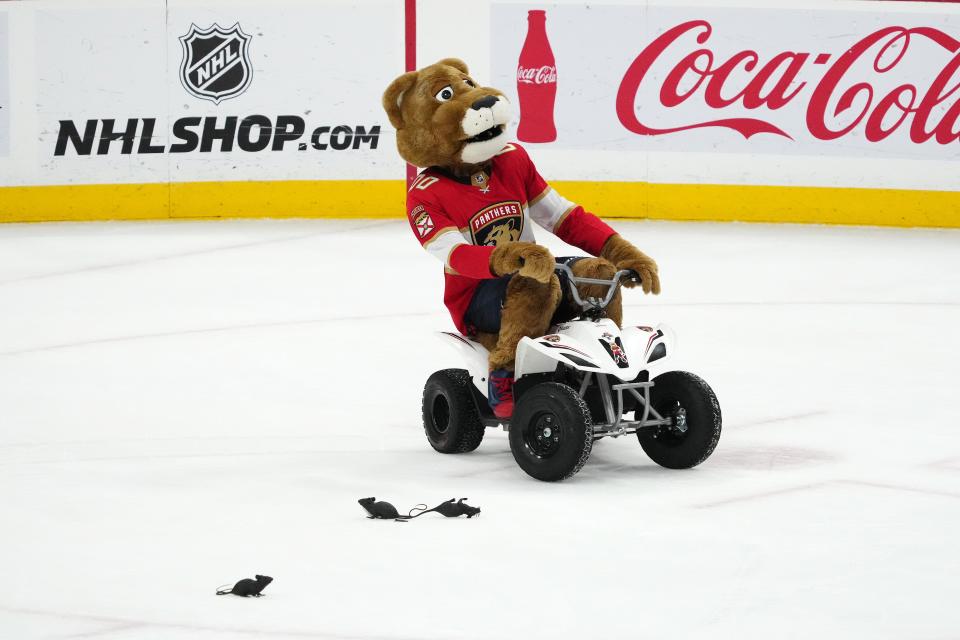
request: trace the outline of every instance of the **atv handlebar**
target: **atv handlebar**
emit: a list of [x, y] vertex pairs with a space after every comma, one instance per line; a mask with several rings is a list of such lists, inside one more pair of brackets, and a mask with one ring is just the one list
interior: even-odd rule
[[[574, 301], [585, 311], [593, 310], [599, 311], [607, 307], [624, 281], [640, 282], [640, 276], [636, 271], [628, 269], [620, 270], [609, 280], [590, 278], [583, 278], [575, 276], [570, 266], [566, 264], [558, 263], [555, 270], [565, 273], [568, 277], [570, 293]], [[606, 296], [602, 298], [590, 297], [582, 298], [577, 287], [580, 284], [587, 284], [607, 286], [608, 290]]]

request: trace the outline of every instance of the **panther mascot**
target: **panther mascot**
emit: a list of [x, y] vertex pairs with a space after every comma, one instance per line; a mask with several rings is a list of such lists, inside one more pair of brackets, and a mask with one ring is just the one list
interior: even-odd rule
[[[488, 401], [497, 418], [512, 416], [514, 353], [521, 338], [543, 335], [552, 324], [573, 318], [577, 310], [564, 297], [553, 254], [535, 242], [531, 221], [593, 257], [563, 259], [578, 277], [611, 278], [618, 269], [635, 269], [644, 293], [660, 293], [657, 264], [594, 215], [564, 198], [543, 181], [523, 147], [507, 140], [506, 129], [512, 115], [510, 103], [499, 89], [478, 86], [460, 59], [444, 59], [435, 64], [404, 74], [393, 81], [384, 93], [382, 103], [392, 125], [396, 128], [398, 153], [409, 163], [424, 169], [413, 182], [407, 194], [407, 210], [410, 227], [424, 249], [443, 263], [445, 272], [444, 301], [459, 331], [484, 345], [489, 351]], [[607, 308], [607, 316], [621, 325], [622, 303], [618, 295]], [[598, 295], [589, 285], [580, 287], [583, 295]]]

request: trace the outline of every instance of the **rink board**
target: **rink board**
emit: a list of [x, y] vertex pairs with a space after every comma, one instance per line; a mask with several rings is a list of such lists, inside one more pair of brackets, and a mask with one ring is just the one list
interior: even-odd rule
[[441, 0], [347, 2], [340, 0], [279, 0], [271, 4], [176, 0], [0, 2], [0, 222], [243, 217], [402, 217], [405, 164], [395, 148], [394, 131], [380, 105], [382, 90], [405, 69], [454, 55], [464, 58], [477, 81], [499, 88], [517, 108], [511, 139], [520, 114], [517, 71], [530, 9], [546, 10], [546, 31], [556, 60], [557, 95], [553, 111], [558, 137], [546, 143], [520, 139], [543, 176], [566, 197], [606, 217], [960, 227], [960, 4], [779, 0], [753, 3], [723, 0], [593, 3], [562, 1], [543, 6], [519, 1], [481, 0], [474, 4], [471, 38], [464, 38], [458, 5]]
[[[21, 222], [103, 220], [134, 220], [176, 218], [387, 218], [403, 216], [404, 182], [396, 181], [332, 181], [216, 182], [137, 185], [85, 185], [38, 187], [0, 188], [0, 221]], [[575, 182], [557, 181], [552, 184], [562, 194], [602, 216], [612, 218], [838, 224], [919, 227], [960, 227], [960, 193], [947, 191], [727, 185], [654, 184], [621, 182]]]

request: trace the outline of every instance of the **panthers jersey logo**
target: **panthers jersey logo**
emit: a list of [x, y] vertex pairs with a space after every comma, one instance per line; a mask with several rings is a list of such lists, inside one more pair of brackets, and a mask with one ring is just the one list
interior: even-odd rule
[[508, 242], [518, 241], [523, 231], [524, 218], [522, 206], [516, 201], [507, 201], [488, 206], [473, 216], [470, 221], [470, 234], [474, 244], [485, 246], [499, 246]]
[[515, 227], [515, 220], [508, 220], [506, 222], [492, 226], [487, 234], [483, 244], [494, 246], [499, 246], [508, 242], [518, 241], [520, 237], [520, 230]]

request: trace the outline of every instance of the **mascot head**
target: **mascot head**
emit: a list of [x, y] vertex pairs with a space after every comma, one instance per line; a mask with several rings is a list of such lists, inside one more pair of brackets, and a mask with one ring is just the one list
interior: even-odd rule
[[397, 144], [400, 155], [408, 162], [419, 167], [440, 166], [454, 169], [483, 163], [501, 151], [507, 143], [505, 131], [512, 114], [510, 104], [499, 90], [488, 87], [481, 87], [470, 77], [466, 64], [460, 60], [450, 58], [401, 76], [392, 82], [383, 95], [383, 106], [392, 124], [397, 130]]

